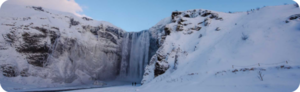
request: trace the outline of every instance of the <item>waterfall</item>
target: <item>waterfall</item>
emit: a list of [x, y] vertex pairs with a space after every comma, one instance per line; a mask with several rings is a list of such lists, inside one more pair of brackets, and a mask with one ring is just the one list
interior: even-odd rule
[[128, 81], [132, 81], [139, 82], [141, 81], [143, 77], [144, 69], [148, 63], [149, 54], [148, 56], [149, 51], [150, 39], [149, 32], [147, 31], [143, 31], [139, 32], [133, 32], [125, 33], [124, 36], [122, 43], [122, 54], [121, 52], [122, 57], [121, 64], [120, 73], [120, 77], [123, 78]]
[[[77, 77], [82, 78], [89, 78], [97, 80], [106, 81], [113, 81], [111, 80], [134, 82], [141, 82], [144, 73], [144, 69], [148, 63], [149, 59], [150, 34], [148, 31], [147, 31], [143, 31], [139, 32], [132, 32], [122, 33], [122, 39], [112, 38], [115, 36], [109, 32], [102, 32], [103, 36], [96, 35], [97, 39], [92, 40], [90, 44], [81, 43], [81, 40], [74, 39], [68, 38], [57, 38], [53, 44], [51, 48], [51, 52], [49, 57], [49, 61], [53, 62], [52, 67], [53, 71], [54, 70], [59, 72], [55, 75], [59, 76], [54, 80], [60, 81], [64, 81], [69, 83], [74, 81]], [[117, 44], [114, 44], [110, 39], [116, 39]], [[88, 76], [77, 75], [82, 72]], [[99, 31], [98, 34], [102, 34]]]

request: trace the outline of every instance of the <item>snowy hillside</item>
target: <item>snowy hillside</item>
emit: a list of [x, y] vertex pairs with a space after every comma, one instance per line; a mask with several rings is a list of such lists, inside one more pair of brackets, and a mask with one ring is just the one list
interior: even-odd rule
[[[159, 38], [162, 43], [156, 54], [152, 57], [148, 66], [146, 67], [142, 86], [136, 87], [132, 87], [131, 85], [125, 86], [104, 88], [83, 90], [78, 91], [92, 91], [127, 92], [132, 92], [136, 91], [143, 92], [197, 92], [201, 91], [206, 92], [293, 92], [299, 86], [300, 80], [300, 30], [299, 9], [293, 5], [286, 5], [282, 6], [268, 6], [255, 11], [232, 13], [225, 13], [199, 9], [180, 12], [173, 12], [171, 17], [165, 19], [151, 29], [150, 32]], [[154, 33], [152, 29], [157, 29]], [[165, 30], [160, 33], [161, 29]], [[172, 23], [168, 23], [169, 19]]]
[[[197, 92], [201, 90], [208, 92], [232, 91], [241, 92], [251, 92], [255, 91], [266, 92], [292, 92], [297, 88], [300, 82], [300, 37], [300, 22], [299, 17], [300, 9], [292, 5], [286, 5], [282, 6], [268, 6], [255, 11], [232, 13], [225, 13], [199, 9], [180, 12], [173, 12], [172, 17], [172, 23], [165, 25], [165, 36], [162, 36], [163, 43], [155, 56], [151, 58], [150, 65], [146, 66], [146, 71], [143, 82], [144, 84], [139, 91], [147, 91], [151, 92], [150, 89], [165, 91], [180, 92], [187, 90], [191, 92]], [[262, 80], [259, 79], [259, 70], [264, 76]]]

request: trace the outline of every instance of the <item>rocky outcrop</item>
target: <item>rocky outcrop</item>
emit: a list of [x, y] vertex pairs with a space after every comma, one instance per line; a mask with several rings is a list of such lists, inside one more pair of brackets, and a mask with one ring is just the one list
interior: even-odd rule
[[[181, 32], [185, 35], [189, 35], [194, 33], [194, 31], [201, 31], [201, 29], [206, 27], [209, 26], [212, 20], [222, 21], [224, 19], [218, 15], [218, 14], [211, 11], [198, 9], [200, 10], [191, 10], [179, 12], [179, 11], [172, 12], [171, 18], [171, 22], [163, 25], [164, 26], [160, 28], [162, 29], [156, 29], [155, 31], [162, 33], [157, 37], [158, 43], [157, 43], [159, 47], [155, 54], [151, 59], [145, 70], [144, 77], [142, 81], [142, 85], [149, 82], [157, 76], [164, 74], [164, 73], [170, 69], [177, 69], [178, 61], [180, 55], [187, 55], [186, 51], [181, 51], [179, 47], [177, 50], [173, 50], [176, 52], [174, 64], [173, 68], [170, 68], [170, 65], [167, 60], [166, 56], [173, 52], [164, 52], [164, 43], [168, 36], [170, 36], [172, 32], [176, 33], [177, 32]], [[189, 20], [197, 17], [203, 17], [203, 21], [200, 22], [196, 24], [190, 22]], [[216, 31], [220, 31], [221, 29], [216, 27]], [[203, 35], [201, 33], [199, 37], [200, 39]], [[159, 31], [162, 30], [164, 31]]]
[[291, 15], [290, 18], [289, 16], [287, 21], [286, 19], [286, 23], [288, 23], [293, 20], [300, 19], [300, 14], [293, 14], [295, 15]]
[[72, 18], [70, 20], [70, 29], [71, 27], [71, 26], [75, 26], [79, 25], [80, 22], [75, 20]]
[[169, 70], [169, 65], [167, 61], [165, 60], [160, 60], [162, 61], [157, 61], [155, 65], [155, 69], [154, 72], [155, 76], [158, 76], [165, 73], [167, 70], [168, 68]]
[[10, 64], [4, 64], [6, 65], [2, 65], [0, 66], [3, 73], [3, 76], [10, 77], [15, 77], [19, 74], [18, 73], [15, 66], [14, 66]]
[[93, 19], [87, 17], [83, 17], [81, 18], [87, 21], [92, 21]]
[[31, 7], [35, 10], [44, 12], [44, 9], [41, 7], [33, 6]]
[[40, 34], [27, 32], [24, 32], [21, 37], [23, 39], [20, 39], [17, 41], [22, 43], [20, 45], [16, 45], [16, 51], [20, 53], [26, 54], [26, 58], [28, 63], [33, 65], [35, 66], [44, 67], [47, 61], [48, 55], [50, 51], [49, 43], [50, 44], [54, 42], [52, 40], [51, 43], [42, 42], [41, 40], [46, 39], [46, 37], [52, 38], [52, 36], [48, 34], [51, 32], [55, 32], [54, 31], [48, 30], [44, 28], [38, 27], [32, 27], [33, 30], [37, 30], [41, 32]]

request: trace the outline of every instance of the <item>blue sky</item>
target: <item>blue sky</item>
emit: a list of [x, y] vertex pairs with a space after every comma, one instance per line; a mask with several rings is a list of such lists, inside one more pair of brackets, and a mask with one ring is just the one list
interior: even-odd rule
[[157, 23], [162, 19], [171, 16], [171, 12], [177, 10], [182, 11], [192, 9], [205, 9], [223, 12], [234, 11], [245, 11], [259, 7], [268, 6], [280, 5], [287, 4], [294, 4], [295, 2], [291, 0], [75, 0], [83, 9], [82, 13], [96, 20], [107, 21], [127, 31], [140, 31], [146, 29], [148, 29], [153, 26]]

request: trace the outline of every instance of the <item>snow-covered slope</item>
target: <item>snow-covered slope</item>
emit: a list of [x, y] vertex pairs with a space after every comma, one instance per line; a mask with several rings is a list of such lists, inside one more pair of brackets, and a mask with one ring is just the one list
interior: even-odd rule
[[[166, 25], [164, 35], [161, 39], [163, 43], [151, 60], [150, 63], [146, 68], [143, 81], [144, 85], [139, 90], [152, 92], [155, 88], [156, 91], [164, 91], [181, 92], [187, 90], [190, 92], [197, 92], [202, 90], [206, 92], [234, 91], [239, 92], [267, 91], [271, 92], [292, 92], [297, 88], [300, 82], [300, 22], [299, 17], [300, 9], [292, 5], [285, 5], [283, 6], [268, 6], [254, 11], [233, 13], [225, 13], [198, 9], [179, 12], [173, 12], [172, 17], [172, 23]], [[262, 80], [258, 79], [259, 71], [264, 75]]]

